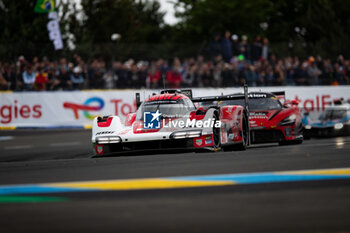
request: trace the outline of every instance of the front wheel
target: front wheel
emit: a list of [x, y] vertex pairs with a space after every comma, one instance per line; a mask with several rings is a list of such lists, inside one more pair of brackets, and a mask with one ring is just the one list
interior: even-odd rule
[[221, 149], [221, 142], [220, 138], [221, 128], [219, 127], [215, 127], [216, 124], [215, 124], [218, 119], [219, 119], [218, 114], [216, 111], [213, 116], [214, 120], [213, 131], [213, 139], [214, 145], [213, 147], [214, 151], [217, 151]]

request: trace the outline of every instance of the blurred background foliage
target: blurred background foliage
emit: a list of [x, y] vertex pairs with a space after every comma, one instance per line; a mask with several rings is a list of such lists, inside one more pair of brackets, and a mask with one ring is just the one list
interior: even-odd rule
[[[201, 55], [208, 56], [208, 44], [214, 33], [223, 33], [226, 29], [239, 36], [247, 35], [251, 43], [256, 35], [269, 38], [271, 50], [278, 56], [295, 55], [302, 57], [310, 55], [320, 55], [324, 57], [334, 58], [339, 54], [350, 57], [350, 1], [330, 0], [249, 0], [245, 1], [235, 0], [182, 0], [174, 1], [174, 7], [180, 7], [176, 15], [181, 21], [174, 25], [167, 25], [164, 21], [164, 12], [160, 12], [160, 4], [156, 1], [124, 0], [81, 0], [81, 8], [78, 8], [75, 1], [58, 1], [57, 9], [59, 14], [61, 31], [65, 45], [65, 49], [61, 51], [54, 51], [52, 44], [49, 40], [46, 25], [48, 21], [47, 14], [38, 14], [33, 12], [36, 0], [0, 0], [0, 60], [11, 60], [20, 55], [58, 58], [62, 56], [72, 56], [75, 52], [86, 58], [102, 56], [107, 58], [114, 56], [118, 59], [124, 60], [129, 58], [140, 59], [169, 58], [177, 56], [181, 58]], [[110, 40], [113, 33], [120, 33], [122, 37], [118, 44]]]

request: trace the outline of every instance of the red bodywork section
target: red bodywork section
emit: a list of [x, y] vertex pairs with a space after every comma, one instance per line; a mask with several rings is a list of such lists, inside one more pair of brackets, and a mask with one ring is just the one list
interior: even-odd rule
[[98, 127], [109, 127], [111, 123], [113, 118], [111, 117], [107, 118], [105, 121], [97, 122]]
[[134, 122], [136, 118], [136, 113], [129, 113], [126, 118], [125, 122], [125, 126], [131, 126]]
[[241, 142], [242, 140], [242, 131], [244, 107], [235, 105], [232, 106], [229, 105], [221, 107], [220, 112], [221, 120], [222, 124], [221, 135], [221, 139], [222, 143], [233, 142]]
[[184, 99], [188, 99], [190, 98], [185, 95], [181, 94], [170, 94], [166, 93], [166, 94], [155, 95], [150, 97], [145, 101], [147, 102], [163, 100], [173, 100]]
[[[277, 110], [273, 110], [251, 111], [249, 116], [250, 130], [276, 130], [281, 131], [284, 137], [281, 139], [288, 140], [295, 140], [299, 129], [298, 128], [301, 122], [301, 115], [296, 103], [289, 103], [284, 105], [284, 108]], [[294, 124], [285, 125], [281, 125], [281, 121], [282, 121], [292, 115], [296, 116]]]

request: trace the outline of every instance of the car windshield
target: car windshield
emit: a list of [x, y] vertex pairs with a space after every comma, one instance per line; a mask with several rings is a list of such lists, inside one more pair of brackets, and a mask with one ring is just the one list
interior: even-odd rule
[[142, 120], [143, 118], [144, 112], [155, 112], [158, 110], [161, 114], [161, 118], [173, 118], [182, 117], [189, 114], [189, 112], [190, 112], [196, 109], [195, 108], [191, 100], [187, 99], [182, 99], [174, 101], [172, 100], [166, 101], [158, 101], [146, 102], [141, 105], [137, 111], [136, 118], [136, 120]]
[[346, 114], [346, 110], [342, 109], [329, 109], [328, 111], [327, 109], [322, 117], [323, 120], [334, 120], [344, 118]]
[[[271, 110], [280, 109], [283, 107], [282, 106], [279, 100], [272, 97], [273, 98], [249, 98], [248, 102], [249, 104], [249, 110], [252, 111]], [[220, 106], [231, 105], [239, 105], [244, 106], [245, 104], [245, 100], [243, 99], [239, 99], [237, 100], [228, 100], [224, 101], [219, 104]]]

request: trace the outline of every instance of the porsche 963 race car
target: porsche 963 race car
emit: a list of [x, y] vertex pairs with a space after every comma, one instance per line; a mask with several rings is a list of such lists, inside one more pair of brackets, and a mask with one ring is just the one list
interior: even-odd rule
[[207, 102], [225, 100], [238, 100], [247, 101], [247, 88], [245, 85], [245, 95], [235, 96], [234, 95], [205, 97], [192, 98], [192, 94], [191, 90], [182, 91], [178, 90], [165, 90], [160, 93], [149, 97], [145, 101], [141, 102], [139, 93], [136, 94], [137, 112], [128, 114], [124, 122], [117, 116], [96, 117], [93, 121], [92, 132], [93, 153], [98, 156], [119, 152], [142, 150], [169, 149], [184, 149], [199, 150], [203, 149], [216, 151], [222, 148], [229, 150], [232, 149], [245, 149], [248, 143], [249, 133], [248, 113], [244, 106], [238, 105], [214, 106], [206, 108], [196, 108], [194, 103], [199, 102]]

